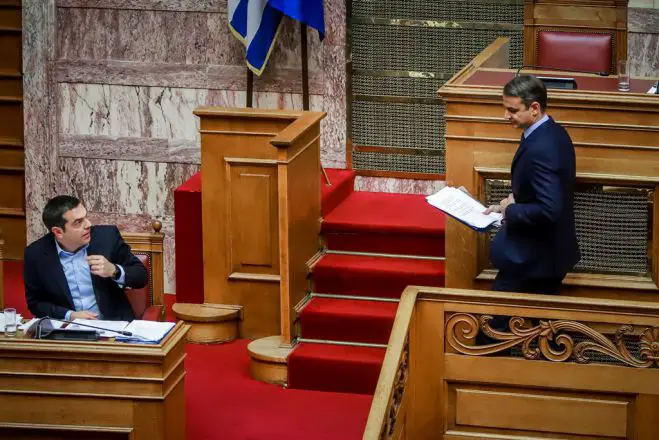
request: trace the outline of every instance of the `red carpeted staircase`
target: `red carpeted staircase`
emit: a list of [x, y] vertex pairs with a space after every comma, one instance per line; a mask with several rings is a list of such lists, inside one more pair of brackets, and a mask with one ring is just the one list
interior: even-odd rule
[[444, 216], [425, 202], [424, 196], [418, 195], [362, 192], [354, 192], [354, 172], [347, 170], [327, 170], [333, 186], [323, 186], [322, 202], [323, 216], [322, 234], [327, 247], [326, 253], [312, 268], [313, 291], [299, 313], [300, 335], [299, 343], [288, 359], [288, 381], [291, 388], [361, 393], [373, 393], [378, 377], [401, 293], [407, 285], [443, 286], [444, 282]]

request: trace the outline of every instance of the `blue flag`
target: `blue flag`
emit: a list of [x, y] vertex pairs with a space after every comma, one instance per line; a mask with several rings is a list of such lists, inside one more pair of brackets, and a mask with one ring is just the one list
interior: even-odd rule
[[320, 35], [320, 40], [324, 39], [325, 33], [324, 10], [323, 0], [269, 0], [270, 5], [277, 9], [287, 16], [299, 22], [304, 23], [318, 31]]
[[283, 14], [317, 29], [322, 39], [325, 34], [323, 0], [228, 0], [228, 17], [230, 28], [236, 37], [246, 48], [246, 60], [249, 68], [259, 76], [263, 72], [279, 32]]

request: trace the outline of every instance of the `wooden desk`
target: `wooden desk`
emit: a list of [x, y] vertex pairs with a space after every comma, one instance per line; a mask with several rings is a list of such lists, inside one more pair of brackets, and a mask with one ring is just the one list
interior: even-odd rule
[[22, 439], [27, 438], [52, 439], [129, 439], [170, 440], [186, 438], [184, 382], [185, 334], [189, 327], [180, 321], [161, 344], [153, 345], [112, 342], [73, 342], [27, 339], [22, 337], [12, 338], [0, 337], [0, 438]]
[[[588, 197], [594, 187], [600, 199], [616, 198], [625, 191], [637, 193], [636, 198], [640, 200], [638, 208], [648, 218], [637, 221], [643, 231], [627, 241], [624, 219], [627, 212], [621, 212], [620, 233], [604, 235], [599, 224], [587, 230], [584, 235], [608, 237], [597, 242], [597, 252], [590, 252], [591, 244], [579, 236], [584, 262], [587, 257], [591, 267], [609, 266], [600, 271], [584, 269], [568, 274], [564, 282], [568, 295], [659, 301], [659, 154], [659, 96], [645, 93], [657, 78], [632, 78], [632, 91], [623, 93], [616, 90], [617, 78], [575, 73], [525, 70], [524, 73], [548, 76], [575, 77], [578, 90], [548, 90], [548, 113], [568, 131], [574, 143], [576, 152], [578, 193]], [[508, 67], [508, 40], [500, 37], [452, 78], [439, 90], [439, 94], [446, 102], [446, 141], [447, 181], [456, 186], [463, 186], [486, 203], [489, 191], [495, 184], [507, 195], [506, 181], [510, 179], [510, 165], [519, 143], [520, 131], [505, 120], [502, 99], [503, 86], [516, 72]], [[488, 290], [496, 272], [489, 267], [488, 255], [489, 237], [485, 234], [478, 234], [452, 220], [446, 220], [446, 287]], [[632, 272], [620, 261], [633, 254], [624, 247], [636, 240], [635, 255], [637, 265]], [[595, 209], [605, 212], [612, 207], [601, 202]], [[583, 216], [589, 222], [598, 218], [596, 214]], [[575, 207], [579, 209], [580, 200], [575, 195]], [[620, 245], [616, 247], [611, 244], [616, 239]], [[498, 204], [499, 199], [489, 201]]]

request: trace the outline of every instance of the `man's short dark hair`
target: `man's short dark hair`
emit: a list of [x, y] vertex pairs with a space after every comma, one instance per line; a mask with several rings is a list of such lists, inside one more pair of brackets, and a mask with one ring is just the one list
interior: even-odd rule
[[71, 210], [81, 204], [80, 200], [75, 197], [66, 195], [59, 195], [49, 200], [44, 208], [42, 215], [42, 219], [49, 232], [54, 227], [58, 227], [64, 229], [66, 222], [63, 216], [67, 211]]
[[543, 82], [534, 76], [530, 75], [523, 75], [512, 78], [504, 87], [503, 92], [504, 96], [519, 97], [528, 109], [533, 102], [538, 102], [543, 113], [546, 111], [547, 101], [547, 90]]

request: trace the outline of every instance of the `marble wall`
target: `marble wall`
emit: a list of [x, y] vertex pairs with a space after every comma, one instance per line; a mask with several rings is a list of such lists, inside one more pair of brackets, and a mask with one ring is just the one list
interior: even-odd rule
[[[39, 214], [47, 199], [61, 192], [81, 196], [96, 223], [114, 223], [126, 230], [145, 231], [154, 217], [162, 221], [166, 235], [165, 291], [174, 292], [173, 189], [199, 170], [198, 119], [191, 113], [197, 106], [213, 105], [242, 108], [246, 102], [246, 74], [242, 47], [227, 28], [226, 0], [29, 0], [23, 2], [25, 145], [28, 242], [44, 233]], [[308, 31], [311, 109], [327, 111], [321, 134], [322, 161], [325, 166], [343, 168], [346, 162], [345, 0], [325, 0], [327, 37], [321, 44], [315, 31]], [[287, 20], [264, 76], [255, 80], [254, 107], [302, 109], [298, 26]], [[630, 58], [634, 74], [657, 75], [659, 18], [653, 0], [640, 0], [639, 7], [630, 9]], [[440, 188], [444, 182], [359, 177], [356, 188], [363, 190], [430, 194]]]
[[[161, 220], [165, 234], [165, 290], [173, 293], [175, 285], [174, 263], [173, 190], [200, 169], [198, 119], [191, 113], [199, 106], [245, 107], [246, 101], [246, 72], [242, 45], [228, 32], [226, 0], [35, 0], [23, 2], [24, 24], [26, 190], [29, 242], [45, 232], [40, 220], [41, 209], [49, 198], [58, 193], [75, 194], [83, 200], [95, 223], [117, 223], [123, 230], [147, 231], [152, 218]], [[308, 31], [311, 109], [328, 111], [328, 116], [322, 121], [322, 158], [324, 166], [345, 168], [345, 8], [343, 0], [328, 0], [326, 4], [327, 36], [322, 45], [315, 30]], [[265, 74], [255, 80], [254, 107], [302, 109], [302, 92], [299, 24], [286, 20]]]

